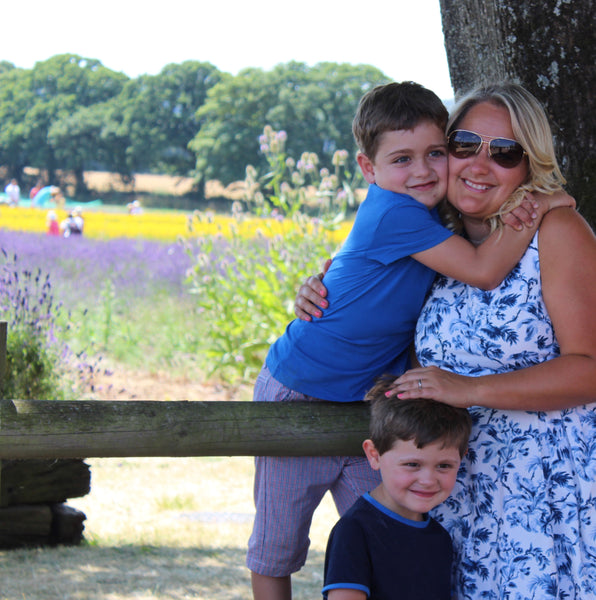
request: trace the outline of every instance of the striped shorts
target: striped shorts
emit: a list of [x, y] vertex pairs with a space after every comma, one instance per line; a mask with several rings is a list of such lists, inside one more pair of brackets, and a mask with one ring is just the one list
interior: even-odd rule
[[[309, 545], [309, 531], [313, 514], [326, 492], [330, 491], [340, 516], [346, 512], [358, 497], [376, 487], [381, 481], [379, 472], [372, 469], [365, 457], [256, 457], [254, 491], [256, 512], [252, 535], [249, 540], [246, 565], [252, 572], [273, 577], [283, 577], [298, 571], [305, 563]], [[253, 400], [260, 401], [316, 401], [316, 399], [291, 390], [274, 379], [265, 365], [256, 381]]]

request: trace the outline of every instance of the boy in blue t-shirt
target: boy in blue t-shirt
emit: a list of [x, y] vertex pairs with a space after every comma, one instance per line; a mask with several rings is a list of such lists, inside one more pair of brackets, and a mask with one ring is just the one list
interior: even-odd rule
[[[538, 227], [538, 218], [533, 226], [518, 231], [508, 228], [493, 234], [478, 248], [442, 226], [435, 207], [445, 197], [447, 185], [447, 147], [444, 133], [449, 113], [435, 93], [415, 83], [405, 81], [376, 87], [362, 97], [352, 127], [360, 151], [356, 159], [366, 180], [370, 184], [366, 199], [360, 206], [349, 236], [325, 276], [330, 307], [321, 318], [311, 323], [295, 319], [270, 349], [254, 390], [254, 401], [295, 401], [324, 400], [338, 402], [360, 401], [381, 372], [403, 373], [408, 365], [408, 350], [412, 341], [415, 324], [436, 271], [481, 288], [495, 288], [519, 260]], [[309, 543], [308, 536], [312, 514], [329, 489], [341, 516], [356, 499], [379, 483], [378, 473], [371, 469], [364, 457], [256, 457], [255, 462], [255, 495], [256, 515], [247, 555], [255, 600], [291, 600], [291, 574], [299, 570], [305, 562]], [[542, 216], [548, 207], [542, 202], [536, 211]]]
[[370, 438], [364, 441], [363, 448], [372, 468], [381, 472], [382, 481], [377, 488], [362, 496], [337, 523], [330, 534], [325, 560], [324, 598], [328, 600], [382, 600], [449, 600], [451, 596], [450, 583], [452, 544], [448, 532], [427, 513], [445, 500], [453, 489], [461, 460], [466, 451], [471, 428], [471, 419], [467, 411], [431, 400], [402, 400], [386, 396], [395, 378], [391, 376], [383, 379], [373, 387], [365, 399], [371, 402]]

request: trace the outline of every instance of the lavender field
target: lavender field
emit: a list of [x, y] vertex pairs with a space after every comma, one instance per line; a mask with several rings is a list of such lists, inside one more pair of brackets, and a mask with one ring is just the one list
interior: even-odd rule
[[174, 369], [200, 368], [201, 332], [200, 314], [185, 282], [191, 259], [179, 243], [166, 243], [130, 238], [99, 240], [78, 236], [67, 238], [34, 233], [0, 230], [0, 247], [3, 259], [13, 261], [20, 272], [41, 273], [42, 278], [48, 277], [54, 305], [59, 309], [61, 321], [70, 320], [70, 326], [63, 331], [66, 341], [75, 352], [83, 350], [92, 355], [98, 354], [125, 366], [151, 371], [157, 367]]

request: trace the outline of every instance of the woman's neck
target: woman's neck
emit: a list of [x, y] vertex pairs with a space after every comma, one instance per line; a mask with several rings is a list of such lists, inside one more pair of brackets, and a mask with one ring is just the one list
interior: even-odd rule
[[471, 243], [477, 246], [484, 242], [490, 234], [490, 228], [489, 224], [481, 220], [479, 220], [462, 216], [462, 220], [465, 232]]

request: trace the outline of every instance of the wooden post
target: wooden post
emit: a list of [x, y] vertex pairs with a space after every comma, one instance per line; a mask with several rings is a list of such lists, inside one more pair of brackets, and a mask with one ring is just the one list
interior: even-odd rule
[[[2, 389], [6, 372], [7, 362], [7, 321], [0, 321], [0, 402], [3, 396]], [[0, 488], [1, 490], [2, 478], [2, 461], [0, 456]], [[0, 427], [1, 425], [1, 418], [0, 420]]]
[[0, 321], [0, 387], [2, 384], [6, 373], [7, 359], [7, 321]]
[[194, 401], [86, 401], [0, 400], [0, 458], [76, 458], [154, 456], [305, 456], [362, 455], [362, 440], [368, 437], [369, 407], [364, 403], [302, 402], [280, 403], [274, 402]]

